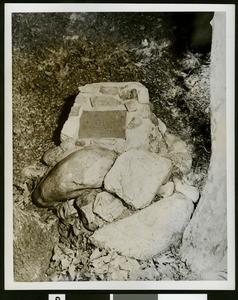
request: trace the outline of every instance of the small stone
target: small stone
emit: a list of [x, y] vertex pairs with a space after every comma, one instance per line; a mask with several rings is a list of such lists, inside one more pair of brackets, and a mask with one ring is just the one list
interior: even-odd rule
[[[151, 113], [150, 118], [151, 122], [156, 126], [160, 125], [159, 124], [158, 119], [154, 113]], [[160, 131], [161, 133], [161, 130]]]
[[79, 105], [84, 105], [86, 102], [87, 104], [88, 98], [86, 97], [81, 93], [79, 93], [75, 99], [75, 105], [77, 103]]
[[104, 181], [104, 186], [106, 190], [117, 195], [135, 209], [140, 209], [149, 205], [154, 198], [158, 189], [166, 180], [170, 175], [172, 168], [171, 161], [157, 154], [142, 150], [132, 149], [119, 156], [115, 163], [107, 174]]
[[167, 127], [166, 126], [161, 120], [162, 119], [157, 118], [158, 122], [158, 126], [159, 130], [162, 134], [166, 134], [164, 133], [167, 131]]
[[121, 89], [120, 96], [123, 100], [129, 100], [136, 99], [137, 101], [138, 97], [137, 90], [138, 89], [132, 88], [130, 87], [131, 86], [127, 87], [122, 90]]
[[118, 94], [118, 87], [108, 86], [101, 86], [99, 90], [99, 92], [103, 94], [116, 95]]
[[149, 96], [148, 89], [144, 87], [142, 89], [141, 87], [138, 91], [138, 102], [141, 103], [145, 104], [149, 103]]
[[125, 209], [125, 208], [120, 200], [111, 194], [107, 192], [103, 191], [105, 192], [98, 193], [94, 202], [93, 208], [93, 212], [104, 220], [108, 222], [111, 222], [116, 219], [122, 214]]
[[163, 184], [159, 189], [157, 193], [158, 195], [164, 198], [164, 197], [168, 197], [172, 195], [174, 191], [174, 183], [171, 181], [167, 182], [164, 186]]
[[151, 111], [149, 105], [143, 105], [143, 107], [140, 111], [140, 116], [143, 118], [149, 118], [151, 115]]
[[43, 178], [34, 191], [32, 197], [35, 203], [41, 206], [52, 206], [57, 203], [65, 201], [69, 199], [77, 198], [80, 194], [82, 189], [91, 188], [98, 188], [102, 186], [104, 178], [114, 162], [117, 156], [115, 152], [101, 147], [86, 147], [69, 155], [52, 168], [48, 174]]
[[177, 178], [173, 178], [174, 182], [176, 191], [179, 192], [185, 196], [190, 199], [195, 203], [197, 203], [199, 199], [200, 195], [198, 189], [194, 186], [188, 185], [188, 184], [183, 182]]
[[112, 96], [108, 95], [104, 95], [102, 96], [95, 96], [91, 98], [91, 103], [92, 107], [109, 106], [116, 106], [121, 105], [121, 101]]
[[80, 214], [79, 212], [80, 218], [85, 228], [91, 231], [95, 231], [99, 226], [98, 221], [97, 223], [98, 218], [96, 216], [93, 212], [93, 203], [90, 203], [84, 206], [80, 207]]
[[128, 129], [133, 129], [139, 127], [142, 123], [142, 122], [141, 118], [136, 116], [135, 118], [134, 116], [127, 126]]
[[131, 100], [127, 102], [126, 101], [125, 105], [128, 111], [131, 112], [136, 111], [137, 110], [136, 101], [135, 100]]
[[70, 112], [70, 116], [78, 116], [80, 111], [81, 106], [80, 108], [80, 106], [76, 106], [76, 105], [72, 107]]

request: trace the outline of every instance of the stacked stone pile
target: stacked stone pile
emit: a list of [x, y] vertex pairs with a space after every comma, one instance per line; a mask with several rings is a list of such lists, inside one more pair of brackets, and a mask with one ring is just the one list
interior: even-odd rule
[[[61, 134], [62, 145], [49, 150], [43, 158], [49, 169], [34, 191], [32, 196], [35, 204], [45, 207], [53, 207], [65, 201], [72, 201], [77, 209], [77, 216], [90, 233], [89, 240], [96, 248], [120, 255], [120, 261], [124, 258], [136, 260], [146, 260], [164, 251], [172, 245], [179, 242], [185, 228], [189, 221], [194, 210], [194, 205], [199, 199], [199, 193], [196, 187], [192, 186], [187, 176], [191, 170], [192, 159], [189, 147], [184, 141], [169, 132], [163, 122], [153, 114], [149, 101], [147, 88], [138, 83], [99, 83], [82, 87]], [[106, 128], [99, 128], [96, 136], [85, 129], [88, 123], [88, 128], [95, 128], [98, 119], [94, 119], [94, 126], [91, 118], [81, 119], [85, 112], [89, 115], [95, 116], [94, 112], [113, 112], [110, 118], [119, 112], [121, 119], [117, 122], [124, 128], [115, 128], [111, 131]], [[107, 120], [106, 113], [99, 116], [101, 126], [110, 124], [114, 120]]]

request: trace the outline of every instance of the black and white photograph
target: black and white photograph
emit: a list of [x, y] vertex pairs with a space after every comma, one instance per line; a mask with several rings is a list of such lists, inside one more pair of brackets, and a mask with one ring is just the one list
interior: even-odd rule
[[234, 178], [234, 72], [235, 6], [229, 5], [97, 4], [5, 4], [5, 256], [5, 288], [10, 290], [33, 289], [98, 289], [178, 290], [183, 289], [230, 290], [235, 289]]

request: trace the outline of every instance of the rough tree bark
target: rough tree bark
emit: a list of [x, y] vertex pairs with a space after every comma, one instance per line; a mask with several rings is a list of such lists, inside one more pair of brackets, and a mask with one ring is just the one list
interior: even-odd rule
[[210, 76], [211, 108], [211, 123], [212, 151], [210, 164], [207, 181], [201, 196], [200, 201], [191, 220], [184, 233], [181, 251], [182, 256], [190, 266], [192, 270], [200, 274], [202, 280], [206, 279], [215, 280], [222, 279], [219, 275], [219, 271], [224, 271], [227, 266], [227, 260], [226, 256], [227, 248], [227, 214], [226, 175], [226, 34], [226, 15], [222, 12], [216, 12], [212, 21], [213, 32], [212, 41]]

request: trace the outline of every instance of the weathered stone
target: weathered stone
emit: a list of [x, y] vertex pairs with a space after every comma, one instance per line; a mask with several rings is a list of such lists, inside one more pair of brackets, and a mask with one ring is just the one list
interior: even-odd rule
[[100, 92], [100, 93], [104, 94], [117, 95], [118, 93], [118, 87], [112, 86], [101, 86], [99, 90]]
[[125, 208], [120, 200], [111, 194], [105, 191], [98, 194], [97, 195], [93, 205], [93, 212], [99, 216], [104, 220], [108, 222], [111, 222], [119, 217], [123, 212]]
[[131, 100], [125, 103], [125, 105], [126, 107], [129, 112], [136, 111], [137, 110], [136, 101], [135, 100]]
[[192, 158], [190, 154], [188, 153], [184, 153], [181, 152], [177, 153], [173, 153], [165, 154], [165, 156], [172, 160], [174, 166], [180, 171], [185, 174], [191, 171], [192, 163]]
[[97, 194], [101, 192], [101, 190], [99, 189], [87, 189], [81, 191], [81, 195], [76, 199], [75, 204], [78, 210], [79, 216], [83, 223], [84, 227], [91, 231], [93, 231], [100, 227], [104, 225], [103, 221], [98, 218], [93, 212], [93, 205], [96, 198]]
[[70, 112], [70, 116], [78, 116], [80, 113], [80, 108], [81, 108], [78, 104], [76, 107], [76, 105], [72, 107]]
[[120, 90], [120, 97], [124, 100], [137, 99], [139, 103], [145, 103], [143, 104], [149, 103], [149, 96], [148, 89], [146, 88], [141, 84], [137, 82], [130, 82], [132, 83], [128, 83], [124, 88]]
[[186, 197], [190, 199], [195, 203], [198, 201], [200, 195], [198, 189], [194, 186], [189, 185], [183, 182], [177, 178], [174, 178], [173, 180], [174, 182], [176, 191], [181, 193], [186, 196]]
[[97, 188], [102, 186], [105, 175], [111, 167], [117, 155], [114, 152], [104, 148], [96, 147], [86, 147], [69, 155], [55, 166], [41, 181], [33, 192], [33, 201], [40, 206], [51, 206], [59, 202], [65, 201], [68, 199], [76, 198], [80, 194], [80, 190], [87, 188]]
[[152, 123], [156, 126], [160, 125], [159, 124], [158, 119], [154, 113], [151, 113], [150, 115], [150, 119]]
[[100, 96], [95, 96], [91, 98], [91, 101], [92, 107], [107, 106], [116, 106], [121, 104], [121, 101], [120, 101], [116, 98], [110, 95], [104, 95]]
[[129, 86], [130, 87], [125, 87], [125, 88], [121, 90], [120, 95], [120, 97], [124, 100], [138, 99], [138, 96], [137, 89]]
[[90, 238], [91, 242], [98, 247], [103, 249], [115, 251], [125, 256], [141, 260], [145, 260], [151, 258], [155, 255], [164, 251], [173, 244], [177, 243], [181, 238], [181, 236], [190, 218], [194, 208], [193, 202], [181, 194], [174, 194], [170, 198], [165, 198], [130, 216], [114, 223], [108, 224], [94, 232], [94, 233]]
[[142, 118], [149, 118], [151, 115], [151, 110], [149, 106], [150, 105], [143, 105], [143, 106], [139, 113]]
[[132, 149], [119, 156], [112, 168], [106, 175], [104, 183], [105, 189], [116, 194], [128, 204], [132, 206], [133, 208], [138, 209], [145, 207], [151, 203], [159, 187], [163, 184], [170, 174], [171, 170], [171, 161], [157, 154], [147, 151]]
[[171, 181], [167, 182], [166, 184], [161, 186], [158, 191], [157, 194], [163, 197], [169, 197], [173, 194], [174, 190], [174, 183]]
[[161, 120], [162, 119], [157, 118], [158, 122], [158, 126], [159, 130], [162, 134], [166, 134], [164, 133], [167, 131], [167, 127], [166, 126]]
[[129, 124], [127, 126], [128, 129], [133, 129], [139, 127], [142, 123], [142, 121], [140, 117], [136, 116], [137, 117], [133, 117]]

